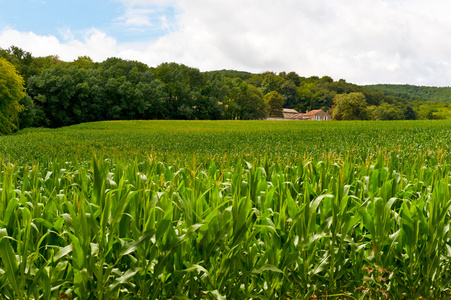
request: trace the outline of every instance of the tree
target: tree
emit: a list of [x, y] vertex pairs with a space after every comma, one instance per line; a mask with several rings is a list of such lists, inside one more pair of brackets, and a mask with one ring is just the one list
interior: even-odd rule
[[416, 120], [418, 118], [416, 113], [410, 105], [408, 106], [406, 106], [404, 110], [404, 116], [406, 120]]
[[164, 84], [166, 97], [165, 102], [168, 113], [168, 118], [173, 119], [194, 119], [196, 111], [195, 112], [196, 103], [200, 96], [203, 83], [202, 77], [198, 69], [190, 68], [182, 64], [172, 63], [163, 63], [154, 70], [157, 79], [159, 79]]
[[297, 88], [295, 84], [292, 80], [287, 80], [281, 85], [280, 89], [280, 93], [283, 97], [283, 106], [287, 108], [294, 108], [298, 103], [297, 92]]
[[95, 67], [95, 63], [94, 62], [90, 57], [86, 56], [79, 56], [77, 59], [72, 62], [72, 65], [76, 66], [80, 68], [90, 69]]
[[22, 105], [18, 102], [25, 97], [24, 86], [24, 80], [17, 72], [14, 66], [4, 58], [0, 58], [0, 134], [10, 134], [19, 127], [17, 126], [18, 120], [18, 115], [23, 109]]
[[282, 77], [270, 72], [268, 72], [264, 74], [264, 79], [262, 83], [262, 88], [261, 86], [264, 96], [272, 91], [279, 91], [281, 86], [282, 85], [284, 81], [283, 77]]
[[19, 129], [27, 128], [32, 126], [34, 122], [37, 117], [38, 112], [33, 100], [30, 96], [26, 95], [26, 96], [22, 98], [19, 102], [23, 107], [23, 109], [19, 115]]
[[32, 56], [30, 52], [27, 52], [16, 46], [12, 46], [5, 50], [0, 49], [0, 56], [5, 58], [7, 60], [12, 64], [13, 64], [19, 74], [23, 77], [26, 83], [28, 77], [37, 74], [37, 70], [33, 70], [31, 66], [34, 58]]
[[384, 102], [379, 106], [371, 106], [369, 109], [369, 114], [372, 120], [400, 120], [404, 119], [404, 115], [402, 110], [395, 105], [393, 104], [389, 104], [385, 102]]
[[28, 92], [35, 102], [36, 106], [45, 113], [45, 119], [39, 118], [34, 125], [43, 126], [57, 127], [92, 121], [102, 120], [102, 106], [106, 105], [99, 98], [99, 93], [93, 88], [97, 83], [97, 71], [83, 69], [73, 66], [68, 66], [58, 65], [45, 70], [38, 76], [34, 76], [29, 79]]
[[272, 91], [264, 96], [265, 102], [268, 103], [269, 107], [269, 116], [272, 117], [278, 117], [283, 118], [283, 104], [284, 100], [282, 96], [277, 92], [276, 91]]
[[436, 120], [441, 118], [440, 116], [436, 114], [439, 111], [436, 109], [431, 109], [431, 111], [430, 109], [426, 115], [426, 118], [430, 120]]
[[263, 119], [267, 117], [268, 113], [268, 106], [260, 89], [248, 84], [240, 79], [238, 78], [226, 82], [229, 86], [229, 94], [226, 98], [224, 104], [226, 108], [226, 118], [231, 119], [249, 120], [252, 119]]
[[241, 114], [241, 119], [263, 119], [267, 118], [268, 114], [268, 106], [264, 99], [263, 95], [260, 89], [253, 86], [245, 84], [244, 81], [241, 87], [242, 93], [240, 98]]
[[301, 78], [297, 73], [293, 72], [290, 72], [284, 76], [284, 79], [288, 81], [288, 80], [293, 82], [296, 86], [299, 86], [301, 83]]
[[296, 104], [294, 107], [296, 110], [301, 111], [311, 110], [316, 102], [316, 100], [319, 95], [319, 88], [312, 82], [304, 82], [304, 83], [300, 85], [297, 89], [297, 99]]
[[222, 76], [217, 73], [211, 72], [213, 73], [204, 73], [204, 79], [205, 83], [201, 87], [200, 93], [197, 97], [195, 104], [195, 118], [197, 119], [204, 120], [208, 119], [212, 120], [216, 120], [223, 119], [224, 117], [223, 105], [222, 104], [225, 97], [228, 91]]
[[338, 94], [334, 97], [333, 118], [337, 120], [367, 120], [368, 118], [367, 103], [364, 94], [359, 92], [355, 92], [347, 94]]

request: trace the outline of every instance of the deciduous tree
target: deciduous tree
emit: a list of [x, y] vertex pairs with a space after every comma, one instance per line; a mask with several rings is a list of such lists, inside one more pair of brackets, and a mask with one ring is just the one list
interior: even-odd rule
[[45, 119], [39, 120], [36, 125], [43, 126], [57, 127], [92, 121], [103, 120], [102, 110], [98, 93], [92, 88], [95, 84], [96, 72], [72, 66], [58, 66], [58, 65], [45, 70], [38, 76], [34, 76], [29, 79], [28, 92], [30, 96], [34, 99], [36, 105], [45, 112]]
[[226, 114], [227, 112], [227, 118], [244, 120], [257, 119], [265, 119], [268, 115], [268, 106], [264, 99], [263, 93], [260, 89], [248, 84], [240, 79], [238, 78], [229, 82], [230, 88], [230, 93], [226, 100], [225, 104], [227, 107]]
[[297, 89], [296, 85], [295, 84], [292, 80], [287, 80], [281, 85], [280, 89], [280, 93], [283, 97], [283, 102], [284, 107], [289, 108], [293, 108], [298, 104]]
[[346, 94], [339, 94], [335, 96], [334, 101], [333, 114], [333, 118], [339, 120], [367, 120], [368, 116], [367, 105], [365, 97], [363, 93], [357, 92]]
[[371, 119], [376, 120], [400, 120], [404, 119], [403, 111], [395, 105], [393, 104], [389, 104], [385, 102], [384, 102], [379, 106], [374, 106], [370, 107], [372, 108], [370, 112], [369, 112]]
[[284, 81], [283, 77], [282, 77], [270, 72], [268, 72], [264, 74], [264, 79], [262, 83], [262, 90], [265, 95], [271, 92], [272, 91], [279, 91], [281, 86], [282, 85]]
[[265, 95], [265, 102], [268, 103], [269, 107], [269, 116], [272, 117], [283, 118], [283, 98], [278, 92], [274, 91]]
[[17, 126], [19, 113], [23, 110], [23, 106], [18, 102], [25, 96], [24, 87], [24, 80], [17, 72], [14, 66], [4, 58], [0, 58], [0, 134], [10, 134], [19, 127]]

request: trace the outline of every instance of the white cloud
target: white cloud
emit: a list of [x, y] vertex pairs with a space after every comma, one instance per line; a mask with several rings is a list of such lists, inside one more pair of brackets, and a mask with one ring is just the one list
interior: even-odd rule
[[[451, 3], [439, 0], [424, 1], [418, 0], [285, 0], [281, 1], [265, 0], [121, 0], [126, 8], [120, 21], [130, 28], [150, 30], [158, 27], [163, 36], [148, 42], [130, 43], [119, 43], [106, 33], [94, 29], [77, 38], [67, 31], [63, 42], [52, 36], [40, 36], [33, 33], [18, 32], [11, 29], [0, 31], [0, 45], [16, 45], [36, 55], [58, 54], [62, 59], [73, 60], [79, 55], [89, 55], [95, 60], [102, 60], [112, 55], [141, 61], [154, 66], [166, 61], [174, 61], [205, 70], [228, 68], [254, 72], [271, 71], [296, 71], [300, 76], [326, 75], [356, 83], [405, 83], [431, 85], [451, 85], [451, 73], [451, 19], [447, 16], [451, 8]], [[165, 8], [174, 6], [175, 16], [167, 16]]]
[[125, 12], [124, 16], [118, 18], [119, 23], [124, 24], [122, 25], [133, 27], [131, 28], [152, 26], [150, 15], [152, 12], [151, 10], [147, 9], [127, 8], [126, 12]]
[[127, 31], [139, 31], [145, 33], [149, 33], [150, 32], [154, 34], [159, 33], [160, 36], [174, 27], [169, 24], [168, 18], [166, 14], [168, 13], [167, 9], [172, 7], [169, 1], [155, 1], [133, 0], [123, 0], [121, 1], [124, 5], [124, 11], [122, 15], [115, 20], [117, 24], [123, 28], [120, 29]]
[[11, 45], [17, 46], [25, 50], [30, 52], [35, 56], [39, 56], [58, 55], [62, 60], [71, 61], [75, 59], [79, 56], [89, 55], [93, 60], [101, 61], [117, 54], [118, 46], [115, 40], [99, 30], [93, 29], [84, 32], [82, 39], [75, 39], [70, 30], [66, 30], [64, 34], [64, 42], [60, 41], [57, 37], [50, 35], [45, 36], [36, 34], [32, 32], [21, 32], [8, 28], [0, 32], [0, 44], [6, 48]]

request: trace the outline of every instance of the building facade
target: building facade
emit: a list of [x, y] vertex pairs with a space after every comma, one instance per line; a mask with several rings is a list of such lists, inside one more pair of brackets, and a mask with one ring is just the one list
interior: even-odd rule
[[299, 114], [299, 112], [293, 109], [283, 108], [283, 118], [286, 119], [292, 119], [295, 115]]
[[292, 117], [293, 120], [300, 120], [319, 121], [328, 121], [332, 120], [332, 116], [328, 113], [322, 110], [312, 110], [312, 111], [304, 113], [300, 113]]

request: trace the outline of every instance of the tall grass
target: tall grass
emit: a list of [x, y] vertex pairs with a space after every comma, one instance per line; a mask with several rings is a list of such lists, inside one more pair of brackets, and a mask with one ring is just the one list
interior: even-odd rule
[[[396, 136], [389, 135], [405, 126], [403, 122], [358, 129], [359, 123], [338, 123], [338, 128], [327, 125], [294, 125], [306, 140], [300, 152], [286, 144], [286, 138], [297, 142], [295, 128], [243, 128], [236, 125], [264, 126], [258, 123], [225, 122], [224, 129], [236, 148], [254, 145], [253, 152], [228, 151], [216, 145], [216, 153], [206, 149], [215, 145], [202, 145], [212, 130], [221, 137], [220, 128], [208, 128], [217, 124], [206, 123], [184, 123], [198, 128], [198, 133], [188, 131], [185, 137], [174, 127], [167, 140], [178, 141], [171, 152], [152, 143], [148, 152], [137, 146], [138, 152], [127, 157], [129, 144], [153, 130], [123, 128], [124, 138], [114, 155], [108, 155], [104, 147], [94, 155], [92, 149], [75, 148], [73, 154], [68, 154], [69, 148], [58, 146], [62, 153], [32, 158], [5, 157], [0, 165], [0, 294], [7, 299], [272, 299], [276, 298], [289, 299], [446, 299], [450, 297], [451, 271], [451, 163], [446, 146], [449, 123], [414, 123], [409, 133], [401, 132]], [[121, 130], [107, 123], [96, 124], [50, 132], [60, 138], [60, 144], [89, 129], [104, 144]], [[37, 130], [3, 140], [4, 145], [12, 140], [31, 141], [42, 133]], [[319, 139], [317, 129], [328, 133], [331, 139], [323, 138], [323, 147], [315, 144]], [[375, 144], [351, 144], [373, 136]], [[417, 148], [403, 146], [403, 140], [417, 141]], [[345, 137], [343, 145], [331, 146], [338, 136]], [[185, 156], [176, 148], [191, 145]], [[43, 139], [40, 143], [54, 148], [53, 142]], [[88, 160], [84, 159], [83, 150], [92, 152]], [[280, 135], [292, 131], [291, 138]], [[155, 122], [141, 124], [152, 128]], [[192, 136], [201, 137], [191, 144]], [[395, 139], [401, 144], [390, 146]]]

